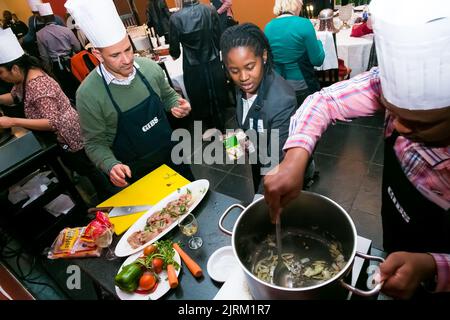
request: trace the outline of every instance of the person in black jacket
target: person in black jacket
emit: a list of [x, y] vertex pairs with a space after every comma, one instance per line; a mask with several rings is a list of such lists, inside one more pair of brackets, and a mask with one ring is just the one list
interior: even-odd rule
[[216, 128], [223, 131], [224, 127], [224, 118], [223, 113], [229, 102], [227, 94], [225, 74], [220, 60], [219, 47], [221, 30], [216, 10], [212, 6], [200, 4], [197, 0], [183, 0], [183, 8], [170, 17], [170, 54], [175, 60], [181, 55], [180, 44], [183, 48], [183, 76], [188, 97], [190, 101], [194, 120], [202, 121], [203, 130], [211, 128]]
[[147, 23], [148, 27], [153, 27], [156, 33], [159, 37], [164, 36], [166, 44], [169, 43], [168, 35], [169, 33], [169, 25], [170, 13], [167, 5], [165, 0], [149, 0], [147, 10]]
[[[283, 158], [283, 146], [288, 136], [290, 118], [297, 108], [297, 102], [294, 89], [279, 75], [273, 69], [273, 59], [271, 49], [267, 39], [263, 32], [255, 24], [246, 23], [231, 27], [225, 30], [221, 38], [221, 46], [223, 61], [230, 76], [238, 88], [236, 92], [236, 119], [239, 127], [245, 131], [255, 130], [258, 141], [258, 164], [252, 164], [253, 180], [255, 192], [263, 193], [262, 177], [271, 167], [275, 167]], [[278, 143], [278, 148], [274, 151], [276, 144], [272, 147], [272, 143]], [[267, 137], [267, 145], [262, 143]]]
[[[27, 25], [23, 22], [17, 19], [17, 16], [6, 9], [3, 13], [3, 29], [11, 28], [13, 32], [16, 36], [19, 39], [23, 38], [27, 33], [28, 29]], [[13, 14], [15, 17], [15, 19], [13, 19]]]

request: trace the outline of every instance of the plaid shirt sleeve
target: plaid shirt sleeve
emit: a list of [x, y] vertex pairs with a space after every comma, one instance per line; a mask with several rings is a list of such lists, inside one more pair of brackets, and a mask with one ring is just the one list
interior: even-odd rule
[[289, 137], [284, 146], [285, 151], [291, 148], [297, 147], [301, 147], [305, 149], [311, 154], [317, 141], [330, 123], [334, 123], [338, 120], [347, 121], [352, 118], [371, 115], [384, 108], [379, 101], [379, 97], [381, 93], [381, 88], [378, 68], [372, 68], [371, 70], [354, 77], [346, 81], [339, 82], [312, 95], [310, 95], [291, 118], [290, 123]]
[[435, 260], [436, 265], [437, 269], [437, 285], [435, 291], [436, 292], [450, 292], [450, 255], [448, 254], [439, 254], [433, 253], [431, 254]]

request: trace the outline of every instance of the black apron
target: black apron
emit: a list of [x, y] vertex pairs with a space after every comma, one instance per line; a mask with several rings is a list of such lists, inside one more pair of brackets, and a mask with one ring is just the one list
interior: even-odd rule
[[[104, 84], [112, 103], [118, 114], [118, 120], [116, 134], [113, 144], [112, 150], [117, 159], [130, 167], [132, 174], [131, 182], [136, 181], [163, 164], [167, 164], [173, 167], [170, 158], [171, 151], [173, 146], [171, 139], [172, 130], [167, 119], [163, 105], [159, 97], [154, 91], [147, 80], [137, 68], [136, 70], [138, 75], [145, 85], [149, 93], [148, 97], [138, 104], [125, 112], [122, 112], [113, 97], [103, 75], [102, 68], [100, 68]], [[173, 168], [187, 178], [181, 170]]]
[[382, 199], [382, 208], [383, 242], [384, 250], [388, 252], [400, 251], [446, 253], [450, 253], [450, 212], [441, 208], [423, 196], [407, 178], [395, 154], [394, 148], [394, 144], [399, 134], [395, 130], [391, 137], [387, 138], [385, 142]]

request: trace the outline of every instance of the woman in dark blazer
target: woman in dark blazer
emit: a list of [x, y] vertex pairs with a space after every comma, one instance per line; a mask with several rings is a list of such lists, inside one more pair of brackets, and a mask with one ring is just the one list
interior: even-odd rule
[[[223, 61], [228, 72], [237, 87], [236, 94], [236, 118], [238, 127], [245, 131], [250, 130], [257, 135], [257, 163], [252, 165], [254, 187], [256, 192], [262, 193], [262, 176], [272, 167], [282, 160], [283, 154], [282, 149], [288, 135], [290, 118], [297, 107], [295, 91], [283, 78], [273, 71], [272, 53], [266, 37], [262, 31], [254, 24], [248, 23], [226, 29], [221, 38], [221, 46]], [[274, 143], [279, 143], [274, 155], [271, 151]], [[259, 150], [264, 147], [267, 150]]]

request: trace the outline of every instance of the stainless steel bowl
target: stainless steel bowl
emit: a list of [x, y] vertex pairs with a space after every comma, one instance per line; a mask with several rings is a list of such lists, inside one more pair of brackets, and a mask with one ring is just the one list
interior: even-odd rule
[[331, 9], [324, 9], [320, 11], [318, 17], [319, 20], [325, 20], [332, 19], [334, 14], [334, 11]]

